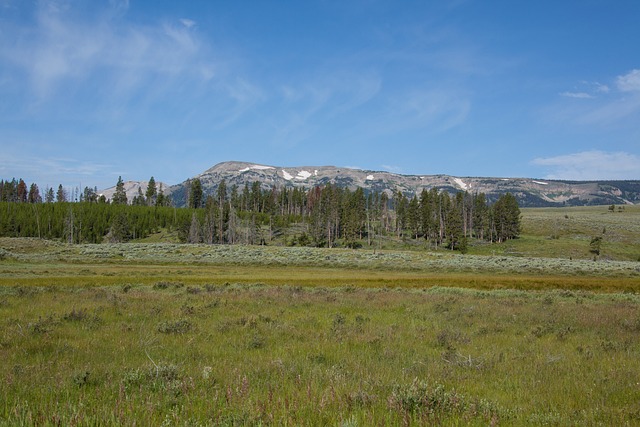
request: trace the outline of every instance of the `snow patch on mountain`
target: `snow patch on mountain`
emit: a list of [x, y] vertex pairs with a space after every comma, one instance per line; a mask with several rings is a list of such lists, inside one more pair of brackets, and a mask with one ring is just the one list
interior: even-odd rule
[[368, 175], [366, 178], [366, 180], [373, 180], [375, 179], [373, 175]]
[[308, 178], [313, 175], [310, 172], [302, 170], [301, 172], [300, 170], [295, 178], [299, 180], [303, 180], [308, 179]]
[[250, 170], [265, 170], [274, 169], [276, 168], [269, 166], [257, 165], [253, 165], [239, 170], [240, 173], [246, 172]]
[[548, 183], [546, 182], [537, 181], [533, 180], [532, 182], [540, 185], [548, 185]]
[[285, 170], [283, 168], [282, 172], [284, 180], [285, 179], [291, 181], [294, 177]]
[[468, 185], [463, 181], [459, 178], [454, 178], [454, 180], [457, 185], [464, 190], [467, 190], [470, 186]]

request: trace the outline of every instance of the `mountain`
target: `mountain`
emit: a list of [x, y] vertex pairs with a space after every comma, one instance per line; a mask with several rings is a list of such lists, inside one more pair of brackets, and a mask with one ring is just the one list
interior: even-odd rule
[[[205, 195], [213, 194], [221, 181], [225, 179], [228, 189], [237, 184], [240, 192], [246, 183], [250, 185], [255, 181], [259, 181], [263, 189], [289, 187], [310, 188], [329, 183], [353, 189], [360, 187], [367, 191], [386, 192], [390, 195], [400, 191], [410, 196], [435, 187], [442, 191], [453, 193], [461, 191], [485, 193], [489, 200], [496, 200], [500, 195], [509, 192], [515, 195], [522, 207], [627, 204], [640, 204], [640, 180], [628, 181], [570, 181], [515, 178], [458, 177], [446, 175], [404, 175], [383, 171], [363, 170], [331, 166], [280, 167], [233, 161], [220, 163], [193, 178], [200, 179]], [[177, 206], [184, 206], [187, 199], [189, 180], [166, 189]]]

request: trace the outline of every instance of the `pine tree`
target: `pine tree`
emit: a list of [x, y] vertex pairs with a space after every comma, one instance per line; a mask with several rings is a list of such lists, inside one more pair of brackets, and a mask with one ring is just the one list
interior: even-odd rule
[[141, 206], [145, 206], [146, 204], [146, 200], [141, 187], [138, 187], [137, 195], [135, 196], [134, 197], [132, 201], [132, 205]]
[[420, 198], [420, 214], [422, 231], [424, 238], [430, 242], [432, 242], [436, 239], [438, 227], [437, 214], [437, 202], [439, 197], [437, 188], [434, 187], [430, 190], [423, 189]]
[[220, 183], [217, 189], [216, 196], [218, 207], [219, 214], [218, 215], [218, 225], [217, 223], [218, 241], [220, 243], [224, 243], [228, 223], [229, 213], [229, 208], [226, 202], [227, 193], [226, 186], [226, 181], [223, 179]]
[[85, 187], [83, 191], [82, 199], [87, 202], [92, 203], [96, 203], [98, 200], [97, 187], [92, 188], [86, 187]]
[[396, 231], [399, 237], [401, 236], [405, 228], [407, 223], [408, 201], [406, 196], [402, 192], [398, 191], [395, 198], [396, 218]]
[[67, 196], [66, 192], [62, 186], [61, 184], [60, 184], [57, 191], [56, 198], [56, 202], [60, 203], [68, 201], [67, 200]]
[[492, 219], [493, 223], [491, 240], [495, 240], [500, 243], [506, 240], [517, 238], [519, 236], [521, 227], [520, 220], [520, 210], [516, 198], [510, 193], [501, 196], [492, 207]]
[[48, 203], [53, 203], [55, 199], [54, 191], [52, 187], [48, 187], [46, 191], [45, 202]]
[[110, 242], [115, 243], [124, 242], [128, 240], [130, 235], [129, 221], [127, 215], [124, 211], [120, 211], [113, 219], [109, 231], [108, 237]]
[[21, 203], [23, 203], [27, 202], [28, 197], [28, 193], [27, 186], [23, 179], [20, 179], [18, 184], [17, 187], [17, 201]]
[[474, 196], [473, 206], [473, 228], [474, 236], [480, 239], [484, 239], [487, 225], [488, 209], [486, 201], [486, 197], [484, 193], [479, 193]]
[[121, 177], [122, 176], [119, 176], [114, 195], [113, 194], [112, 204], [121, 205], [126, 205], [128, 201], [127, 198], [126, 192], [124, 187], [124, 183]]
[[247, 211], [251, 210], [249, 209], [250, 201], [250, 193], [249, 184], [247, 183], [246, 182], [242, 192], [241, 201], [241, 210]]
[[148, 182], [146, 193], [145, 193], [147, 205], [151, 206], [155, 205], [157, 197], [157, 193], [156, 184], [155, 180], [153, 176], [151, 176]]
[[415, 195], [409, 203], [407, 207], [407, 226], [411, 230], [413, 238], [418, 238], [420, 226], [420, 209], [418, 199]]
[[203, 192], [202, 185], [200, 179], [196, 178], [191, 181], [190, 185], [189, 194], [188, 207], [196, 209], [202, 207], [203, 199]]
[[28, 202], [31, 203], [40, 203], [42, 202], [42, 198], [41, 198], [38, 186], [34, 183], [32, 183], [29, 190], [28, 197]]
[[463, 236], [463, 212], [462, 214], [464, 199], [464, 194], [459, 191], [453, 199], [446, 212], [446, 236], [448, 241], [448, 245], [451, 250], [458, 249], [459, 243]]
[[165, 196], [162, 183], [160, 184], [155, 204], [155, 206], [161, 207], [164, 206], [168, 206], [170, 205], [170, 201], [168, 197], [166, 196]]

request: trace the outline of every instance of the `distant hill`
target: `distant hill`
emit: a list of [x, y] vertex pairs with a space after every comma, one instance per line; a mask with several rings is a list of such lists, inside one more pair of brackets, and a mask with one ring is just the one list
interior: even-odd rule
[[[509, 192], [515, 195], [522, 207], [574, 206], [584, 205], [635, 204], [640, 203], [640, 180], [628, 181], [570, 181], [517, 178], [458, 177], [446, 175], [405, 175], [382, 171], [362, 170], [331, 166], [310, 166], [284, 167], [232, 161], [220, 163], [194, 177], [200, 179], [205, 195], [214, 193], [223, 178], [229, 188], [236, 184], [240, 190], [247, 184], [251, 185], [255, 181], [260, 181], [262, 188], [300, 187], [308, 189], [319, 185], [332, 184], [353, 189], [360, 187], [367, 191], [386, 192], [390, 195], [400, 191], [409, 196], [420, 193], [424, 189], [435, 187], [442, 191], [453, 193], [461, 191], [485, 193], [489, 200], [496, 200], [500, 195]], [[170, 194], [176, 206], [184, 206], [187, 199], [189, 180], [168, 188], [166, 193]]]
[[[132, 201], [138, 194], [139, 187], [144, 195], [148, 187], [148, 181], [127, 181], [123, 183], [127, 197], [129, 205]], [[111, 200], [115, 192], [116, 187], [114, 186], [103, 190], [99, 190], [97, 195], [104, 195], [107, 200]], [[159, 190], [161, 183], [166, 195], [167, 189], [170, 187], [164, 183], [156, 182], [156, 188]]]

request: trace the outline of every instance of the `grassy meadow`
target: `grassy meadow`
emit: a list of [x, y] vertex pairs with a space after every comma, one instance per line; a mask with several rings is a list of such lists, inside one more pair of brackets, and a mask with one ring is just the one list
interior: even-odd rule
[[[523, 238], [502, 245], [474, 245], [466, 255], [448, 251], [402, 250], [400, 245], [362, 250], [272, 247], [185, 245], [162, 243], [70, 245], [33, 239], [0, 239], [0, 420], [0, 425], [342, 425], [640, 425], [640, 210], [630, 207], [611, 213], [605, 207], [523, 210]], [[589, 240], [596, 235], [604, 236], [601, 256], [589, 253]]]

